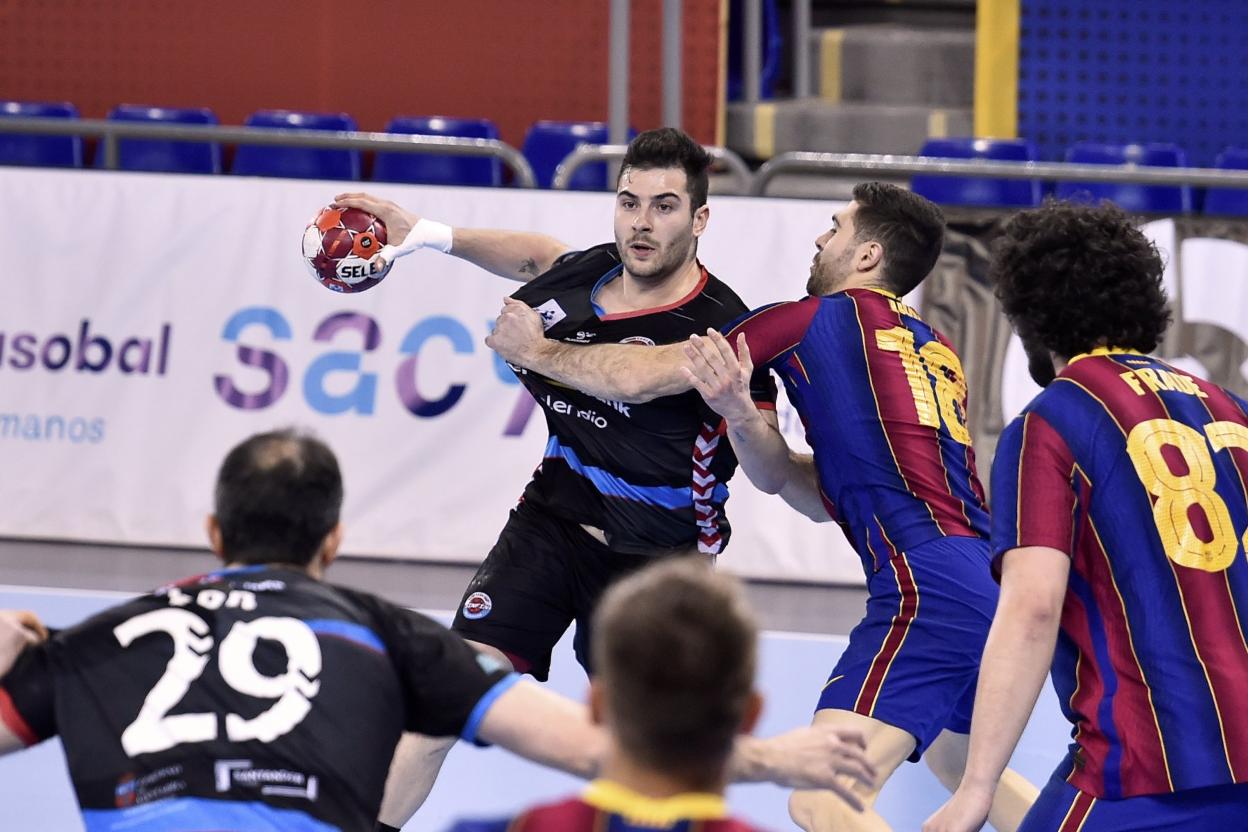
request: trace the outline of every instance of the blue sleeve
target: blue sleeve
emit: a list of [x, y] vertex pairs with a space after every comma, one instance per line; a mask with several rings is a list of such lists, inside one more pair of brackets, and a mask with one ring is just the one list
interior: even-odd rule
[[1023, 439], [1024, 417], [1020, 415], [1010, 422], [999, 437], [991, 469], [991, 549], [994, 560], [1006, 551], [1017, 546], [1018, 536], [1018, 526], [1017, 505], [1019, 489], [1019, 476]]
[[446, 832], [505, 832], [511, 823], [510, 819], [488, 821], [472, 820], [457, 821]]

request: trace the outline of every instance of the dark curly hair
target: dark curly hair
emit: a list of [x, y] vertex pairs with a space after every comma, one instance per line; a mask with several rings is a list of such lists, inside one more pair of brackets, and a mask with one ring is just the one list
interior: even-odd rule
[[1164, 266], [1158, 250], [1121, 209], [1107, 202], [1094, 206], [1050, 200], [1039, 208], [1018, 213], [1007, 225], [994, 250], [989, 274], [1006, 314], [1025, 344], [1038, 345], [1065, 359], [1102, 345], [1150, 352], [1158, 345], [1172, 317], [1162, 284]]

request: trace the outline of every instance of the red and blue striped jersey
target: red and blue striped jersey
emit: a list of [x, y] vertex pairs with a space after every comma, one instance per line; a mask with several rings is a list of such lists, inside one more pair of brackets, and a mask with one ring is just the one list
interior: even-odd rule
[[859, 554], [869, 576], [896, 555], [932, 540], [947, 537], [988, 538], [989, 522], [983, 489], [977, 475], [967, 422], [967, 391], [960, 361], [946, 338], [920, 319], [917, 312], [889, 293], [870, 289], [849, 289], [835, 294], [761, 307], [730, 327], [727, 333], [735, 348], [737, 334], [744, 331], [755, 365], [768, 367], [782, 378], [790, 400], [802, 419], [811, 446], [825, 504]]
[[454, 825], [448, 832], [657, 832], [758, 832], [754, 826], [729, 818], [723, 797], [710, 794], [683, 794], [665, 799], [649, 799], [614, 782], [599, 780], [590, 784], [583, 796], [531, 809], [512, 819], [489, 821], [463, 821]]
[[1013, 548], [1042, 545], [1069, 553], [1072, 561], [1052, 676], [1063, 710], [1075, 727], [1064, 774], [1070, 784], [1097, 797], [1113, 799], [1248, 781], [1248, 713], [1239, 698], [1248, 687], [1248, 647], [1242, 622], [1248, 612], [1248, 492], [1248, 405], [1223, 389], [1143, 354], [1101, 349], [1073, 360], [1002, 434], [993, 468], [993, 554], [998, 558]]

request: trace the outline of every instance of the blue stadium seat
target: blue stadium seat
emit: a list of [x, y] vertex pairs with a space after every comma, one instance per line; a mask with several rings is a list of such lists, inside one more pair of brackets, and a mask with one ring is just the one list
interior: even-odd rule
[[[0, 164], [30, 166], [81, 167], [83, 157], [81, 136], [35, 135], [0, 132]], [[77, 108], [69, 103], [0, 101], [0, 117], [32, 117], [78, 119], [79, 115]]]
[[[162, 172], [215, 174], [221, 172], [221, 156], [219, 144], [213, 143], [188, 142], [155, 140], [123, 139], [118, 141], [118, 168], [122, 170]], [[123, 104], [113, 109], [108, 116], [108, 120], [145, 123], [216, 125], [220, 122], [210, 108], [167, 108]], [[102, 166], [102, 153], [98, 153], [97, 166]]]
[[[1007, 206], [1039, 206], [1042, 197], [1040, 183], [1036, 180], [1020, 180], [931, 176], [915, 176], [910, 184], [913, 191], [939, 204], [994, 207]], [[957, 159], [978, 159], [1020, 161], [1035, 161], [1038, 155], [1035, 146], [1030, 140], [1015, 139], [943, 138], [927, 140], [920, 151], [920, 156]]]
[[[580, 144], [604, 144], [608, 142], [608, 124], [600, 122], [572, 122], [538, 121], [529, 128], [523, 144], [523, 153], [532, 168], [539, 187], [550, 188], [555, 171], [560, 162]], [[584, 164], [575, 172], [569, 185], [569, 190], [604, 190], [607, 186], [607, 163]]]
[[[1248, 189], [1210, 188], [1205, 195], [1204, 212], [1208, 214], [1239, 215], [1248, 215]], [[1227, 147], [1216, 159], [1214, 167], [1230, 170], [1248, 170], [1248, 148]]]
[[[1192, 192], [1189, 186], [1152, 186], [1129, 184], [1059, 182], [1056, 189], [1057, 198], [1077, 201], [1096, 202], [1107, 199], [1132, 212], [1189, 213], [1192, 209]], [[1186, 153], [1175, 144], [1160, 143], [1119, 145], [1090, 142], [1078, 142], [1070, 147], [1066, 154], [1066, 162], [1113, 165], [1135, 164], [1140, 166], [1187, 167]]]
[[[378, 181], [452, 185], [497, 186], [502, 183], [502, 162], [496, 158], [431, 154], [377, 152], [372, 179]], [[485, 139], [499, 139], [498, 127], [488, 119], [434, 117], [396, 117], [386, 127], [386, 132], [395, 133]]]
[[[319, 179], [356, 180], [360, 179], [360, 155], [358, 151], [270, 146], [239, 145], [231, 172], [242, 175]], [[263, 110], [249, 115], [244, 124], [251, 127], [312, 129], [331, 131], [354, 131], [358, 128], [353, 118], [345, 113], [324, 114], [276, 110]]]

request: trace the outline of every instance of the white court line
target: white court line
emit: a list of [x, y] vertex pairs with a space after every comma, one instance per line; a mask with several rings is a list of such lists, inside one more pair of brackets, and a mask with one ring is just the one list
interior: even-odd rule
[[23, 593], [41, 595], [54, 595], [76, 597], [90, 596], [99, 597], [114, 597], [127, 599], [137, 597], [145, 593], [139, 592], [128, 592], [112, 590], [92, 590], [76, 588], [66, 588], [42, 586], [18, 585], [0, 584], [0, 592]]

